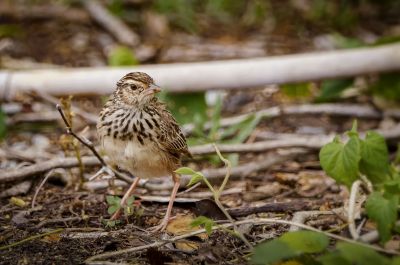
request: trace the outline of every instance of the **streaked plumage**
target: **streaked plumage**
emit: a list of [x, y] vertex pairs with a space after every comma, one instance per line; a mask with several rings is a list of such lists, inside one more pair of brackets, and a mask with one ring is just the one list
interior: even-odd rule
[[[165, 217], [160, 226], [156, 227], [156, 230], [163, 230], [167, 226], [175, 196], [179, 187], [179, 177], [174, 171], [181, 166], [181, 156], [186, 155], [190, 156], [185, 138], [172, 114], [167, 110], [166, 106], [153, 95], [159, 91], [159, 87], [155, 86], [152, 78], [143, 72], [134, 72], [126, 75], [117, 82], [117, 88], [105, 105], [100, 114], [97, 129], [101, 144], [112, 165], [117, 166], [131, 173], [136, 179], [122, 199], [121, 204], [122, 206], [134, 190], [140, 178], [151, 178], [172, 175], [175, 183]], [[112, 220], [118, 218], [119, 210], [112, 216]]]

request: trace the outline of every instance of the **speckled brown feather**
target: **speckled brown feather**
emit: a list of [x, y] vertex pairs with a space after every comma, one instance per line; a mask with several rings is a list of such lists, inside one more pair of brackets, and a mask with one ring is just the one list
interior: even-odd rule
[[97, 127], [99, 137], [105, 152], [110, 158], [112, 163], [119, 166], [124, 169], [139, 177], [145, 178], [156, 177], [162, 174], [169, 174], [181, 165], [181, 157], [184, 155], [191, 157], [187, 147], [186, 140], [173, 116], [167, 109], [165, 105], [152, 95], [150, 97], [144, 96], [149, 88], [154, 82], [152, 78], [145, 73], [135, 72], [126, 75], [117, 82], [117, 88], [105, 105], [100, 114], [100, 118]]

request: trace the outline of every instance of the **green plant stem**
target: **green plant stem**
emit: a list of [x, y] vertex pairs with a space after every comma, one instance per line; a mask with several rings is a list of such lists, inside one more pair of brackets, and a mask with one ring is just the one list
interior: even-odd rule
[[208, 180], [204, 178], [204, 182], [205, 181], [207, 185], [213, 193], [214, 198], [215, 202], [219, 208], [233, 225], [234, 229], [234, 231], [241, 240], [246, 244], [249, 249], [253, 249], [253, 247], [251, 244], [245, 237], [238, 229], [235, 223], [235, 221], [229, 214], [225, 208], [220, 201], [220, 198], [221, 194], [225, 187], [229, 179], [231, 172], [231, 165], [230, 161], [224, 158], [221, 154], [218, 148], [214, 143], [213, 145], [220, 159], [225, 163], [227, 170], [227, 172], [222, 183], [220, 187], [216, 192], [208, 181]]
[[58, 229], [52, 230], [52, 231], [41, 234], [36, 235], [32, 236], [29, 237], [17, 242], [15, 242], [9, 245], [2, 246], [1, 245], [0, 250], [2, 250], [13, 247], [38, 238], [46, 236], [51, 234], [60, 232], [64, 230], [64, 228], [60, 228]]

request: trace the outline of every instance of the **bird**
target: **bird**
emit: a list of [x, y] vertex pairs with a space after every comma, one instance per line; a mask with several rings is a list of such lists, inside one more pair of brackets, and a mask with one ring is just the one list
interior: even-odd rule
[[174, 184], [165, 216], [159, 225], [150, 230], [155, 231], [164, 231], [169, 222], [173, 205], [180, 183], [180, 176], [174, 171], [181, 166], [181, 160], [183, 156], [192, 157], [188, 149], [186, 140], [177, 122], [164, 103], [159, 100], [155, 95], [162, 90], [147, 73], [141, 72], [131, 72], [122, 77], [116, 84], [116, 88], [102, 109], [96, 126], [99, 140], [104, 152], [108, 157], [111, 165], [130, 173], [135, 179], [120, 201], [122, 207], [112, 216], [111, 220], [118, 219], [120, 212], [127, 200], [133, 193], [140, 180], [168, 176], [172, 176]]

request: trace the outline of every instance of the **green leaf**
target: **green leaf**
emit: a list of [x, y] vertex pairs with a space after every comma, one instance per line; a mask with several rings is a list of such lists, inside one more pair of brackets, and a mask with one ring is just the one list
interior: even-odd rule
[[251, 263], [257, 265], [263, 265], [272, 264], [284, 260], [295, 257], [300, 253], [298, 251], [294, 250], [286, 243], [278, 239], [275, 239], [268, 242], [257, 245], [254, 249], [253, 255], [251, 257]]
[[107, 203], [110, 205], [117, 204], [119, 205], [121, 200], [122, 199], [117, 196], [107, 195], [106, 198]]
[[332, 142], [327, 144], [320, 149], [319, 157], [321, 165], [325, 172], [330, 176], [334, 178], [337, 182], [345, 184], [349, 187], [356, 180], [358, 179], [358, 165], [361, 157], [360, 154], [360, 140], [356, 137], [350, 137], [349, 141], [345, 144], [341, 143], [337, 138]]
[[379, 96], [389, 100], [397, 101], [400, 100], [400, 77], [399, 73], [394, 72], [394, 73], [381, 74], [378, 81], [370, 87], [372, 93]]
[[204, 176], [200, 173], [198, 172], [193, 175], [192, 176], [187, 186], [189, 187], [203, 180]]
[[211, 219], [208, 218], [204, 216], [199, 216], [191, 222], [191, 226], [194, 227], [203, 225], [205, 230], [206, 230], [206, 232], [209, 236], [212, 232], [212, 228], [215, 224], [215, 222]]
[[111, 205], [107, 210], [108, 214], [112, 214], [115, 213], [119, 208], [120, 210], [120, 205]]
[[188, 167], [181, 167], [176, 170], [175, 171], [176, 173], [184, 175], [193, 175], [197, 173], [197, 172], [192, 169]]
[[378, 229], [379, 234], [381, 243], [388, 241], [391, 237], [391, 231], [397, 218], [397, 208], [399, 196], [392, 195], [388, 198], [386, 198], [379, 192], [373, 192], [368, 198], [366, 203], [366, 207], [367, 213], [370, 219], [377, 223]]
[[379, 254], [373, 250], [359, 245], [343, 242], [337, 243], [337, 248], [344, 258], [352, 264], [357, 265], [381, 265], [390, 264], [387, 258]]
[[390, 168], [388, 151], [384, 137], [375, 132], [370, 131], [367, 132], [365, 140], [362, 140], [361, 150], [360, 171], [367, 176], [370, 181], [374, 184], [382, 183], [388, 179], [389, 168]]
[[111, 51], [108, 57], [108, 64], [111, 66], [123, 66], [138, 65], [139, 63], [135, 56], [133, 52], [130, 48], [122, 46], [118, 46]]
[[285, 84], [280, 86], [283, 94], [291, 98], [298, 99], [305, 98], [311, 96], [310, 83], [295, 83], [293, 84]]
[[302, 253], [317, 253], [321, 252], [327, 248], [329, 244], [329, 238], [325, 235], [321, 233], [310, 231], [297, 231], [295, 232], [288, 232], [281, 236], [279, 240], [286, 243], [290, 247], [294, 250], [298, 251]]
[[390, 264], [393, 265], [400, 265], [400, 257], [397, 257], [393, 258]]
[[179, 94], [177, 93], [169, 93], [164, 90], [158, 94], [158, 97], [167, 104], [168, 108], [171, 112], [178, 122], [180, 124], [193, 123], [193, 119], [197, 114], [197, 118], [203, 121], [207, 121], [207, 105], [205, 99], [205, 92], [195, 92]]
[[135, 200], [135, 197], [134, 196], [130, 196], [126, 201], [126, 205], [131, 206]]
[[254, 130], [260, 121], [261, 120], [261, 116], [252, 115], [254, 116], [250, 116], [246, 119], [240, 123], [240, 128], [238, 134], [231, 140], [227, 142], [231, 143], [241, 143], [245, 141], [251, 134]]
[[328, 253], [320, 257], [319, 256], [319, 261], [324, 265], [351, 265], [351, 262], [347, 260], [341, 255], [336, 251], [334, 252]]
[[324, 102], [331, 101], [339, 99], [343, 91], [350, 87], [353, 83], [354, 79], [350, 78], [352, 79], [341, 79], [327, 80], [322, 82], [320, 95], [316, 98], [315, 102]]

